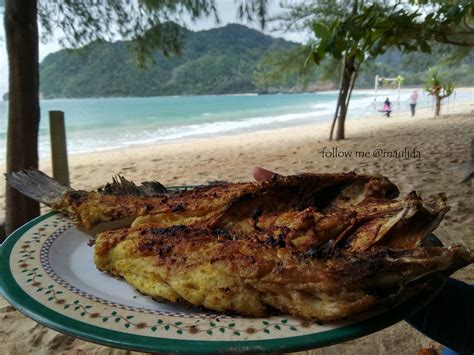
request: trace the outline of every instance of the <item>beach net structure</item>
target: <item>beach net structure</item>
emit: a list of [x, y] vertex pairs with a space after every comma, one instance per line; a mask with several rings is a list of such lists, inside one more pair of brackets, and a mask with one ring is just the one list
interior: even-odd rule
[[[380, 110], [382, 108], [378, 108], [378, 101], [382, 103], [385, 99], [385, 97], [388, 97], [392, 103], [392, 108], [394, 112], [399, 113], [400, 103], [400, 92], [404, 79], [403, 77], [399, 75], [394, 78], [387, 78], [382, 76], [376, 75], [375, 77], [373, 105], [374, 111]], [[383, 94], [379, 91], [383, 89]], [[381, 96], [379, 100], [378, 100], [378, 96]]]

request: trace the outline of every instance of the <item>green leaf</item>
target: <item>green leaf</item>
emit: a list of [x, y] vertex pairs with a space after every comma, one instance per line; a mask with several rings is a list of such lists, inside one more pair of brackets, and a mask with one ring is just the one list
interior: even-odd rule
[[336, 48], [341, 49], [339, 50], [344, 50], [346, 47], [346, 42], [341, 38], [336, 38], [335, 43]]
[[225, 328], [221, 327], [220, 329], [219, 327], [219, 331], [222, 333], [225, 333]]
[[264, 329], [264, 332], [268, 334], [270, 333], [269, 329], [265, 328], [267, 329]]
[[114, 311], [110, 314], [113, 316], [117, 315], [117, 313], [118, 312]]
[[169, 330], [170, 326], [169, 325], [165, 325], [164, 328], [165, 330]]
[[152, 329], [151, 330], [154, 332], [158, 329], [156, 328], [158, 327], [154, 326], [150, 328]]
[[277, 323], [274, 327], [279, 330], [281, 330], [281, 328]]
[[269, 322], [267, 321], [263, 321], [261, 322], [265, 325], [269, 325]]
[[312, 25], [314, 33], [315, 33], [316, 37], [321, 38], [321, 39], [328, 38], [330, 35], [329, 29], [323, 24], [319, 22], [313, 22], [313, 25]]
[[180, 329], [179, 328], [176, 332], [179, 334], [183, 334], [183, 331]]
[[282, 321], [281, 319], [281, 323], [285, 324], [289, 321], [287, 319], [283, 319]]
[[130, 326], [130, 323], [126, 323], [123, 325], [127, 328], [131, 327]]
[[212, 330], [209, 330], [208, 329], [207, 334], [212, 335], [213, 333], [213, 331]]
[[425, 41], [424, 41], [420, 43], [420, 50], [425, 53], [431, 53], [431, 46]]
[[233, 334], [239, 336], [240, 336], [240, 332], [236, 331], [234, 331]]

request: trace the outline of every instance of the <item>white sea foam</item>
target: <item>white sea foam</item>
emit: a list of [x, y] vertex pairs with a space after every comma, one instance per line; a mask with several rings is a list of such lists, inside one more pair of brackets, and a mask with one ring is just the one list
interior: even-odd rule
[[[68, 153], [82, 153], [128, 147], [139, 144], [153, 144], [198, 137], [211, 137], [221, 135], [271, 129], [327, 120], [331, 119], [336, 105], [337, 91], [313, 94], [275, 95], [267, 95], [256, 98], [245, 98], [245, 93], [241, 98], [219, 97], [181, 97], [105, 99], [75, 99], [51, 100], [42, 102], [42, 113], [55, 108], [64, 110], [67, 114]], [[372, 114], [377, 114], [387, 96], [392, 102], [395, 112], [408, 111], [408, 98], [412, 90], [401, 90], [399, 98], [397, 90], [379, 90], [375, 106], [373, 91], [368, 89], [365, 93], [357, 92], [352, 96], [349, 111], [349, 119], [356, 119]], [[48, 121], [43, 118], [40, 136], [40, 155], [44, 157], [50, 154]], [[0, 122], [0, 161], [5, 155], [5, 137], [6, 127], [5, 122]], [[422, 93], [419, 99], [419, 107], [432, 105], [431, 98]], [[0, 105], [1, 114], [6, 116], [5, 103]], [[461, 92], [458, 97], [464, 97]]]
[[[184, 139], [214, 136], [243, 132], [249, 132], [259, 130], [327, 120], [333, 113], [336, 104], [335, 100], [308, 105], [308, 112], [286, 113], [276, 115], [241, 117], [237, 119], [224, 119], [220, 121], [179, 125], [158, 129], [149, 129], [145, 128], [134, 130], [118, 130], [109, 129], [96, 134], [86, 135], [80, 132], [73, 132], [68, 138], [68, 148], [71, 153], [82, 153], [128, 147], [143, 144], [155, 144], [161, 142], [167, 142]], [[351, 112], [362, 112], [373, 104], [373, 97], [355, 97], [351, 102]], [[50, 149], [48, 141], [44, 137], [40, 141], [40, 154], [44, 156], [49, 154]], [[203, 112], [200, 117], [218, 116], [217, 114], [210, 112]], [[156, 118], [148, 115], [147, 121]]]

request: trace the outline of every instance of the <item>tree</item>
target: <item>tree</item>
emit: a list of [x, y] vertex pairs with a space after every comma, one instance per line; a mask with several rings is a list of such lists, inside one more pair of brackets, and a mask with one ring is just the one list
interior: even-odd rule
[[[39, 100], [38, 18], [44, 30], [43, 39], [47, 40], [54, 28], [58, 28], [64, 33], [61, 43], [75, 47], [89, 43], [95, 40], [111, 40], [117, 36], [127, 39], [133, 39], [138, 65], [146, 65], [153, 52], [158, 49], [166, 55], [177, 54], [181, 51], [182, 35], [178, 23], [185, 17], [193, 21], [202, 16], [214, 15], [218, 19], [214, 0], [128, 0], [106, 1], [84, 0], [80, 1], [68, 0], [6, 0], [4, 17], [9, 67], [9, 100], [6, 171], [7, 173], [24, 168], [38, 168], [38, 135], [40, 115]], [[5, 233], [9, 234], [18, 227], [39, 214], [39, 204], [26, 197], [7, 185], [6, 190], [6, 202]], [[266, 0], [242, 0], [239, 9], [241, 16], [246, 16], [252, 20], [255, 15], [264, 26], [266, 11]]]
[[469, 47], [474, 47], [474, 8], [472, 0], [411, 0], [411, 7], [404, 1], [339, 0], [321, 0], [314, 2], [301, 1], [288, 3], [283, 14], [273, 19], [281, 30], [302, 30], [310, 28], [315, 35], [315, 40], [309, 43], [310, 50], [305, 63], [313, 61], [320, 65], [327, 62], [324, 58], [331, 57], [341, 63], [338, 103], [334, 117], [330, 137], [332, 139], [336, 122], [337, 126], [336, 140], [345, 138], [345, 119], [352, 92], [351, 88], [355, 83], [360, 69], [368, 61], [370, 62], [389, 48], [394, 46], [406, 53], [416, 51], [429, 53], [433, 42]]
[[[37, 147], [40, 112], [39, 103], [38, 34], [37, 19], [37, 2], [33, 0], [6, 0], [5, 5], [5, 21], [6, 40], [9, 63], [9, 109], [7, 139], [7, 152], [6, 167], [7, 173], [23, 168], [38, 168], [38, 152]], [[25, 197], [20, 193], [7, 185], [6, 190], [6, 207], [5, 230], [6, 236], [25, 222], [39, 214], [39, 204]]]
[[[338, 100], [329, 138], [333, 138], [334, 128], [337, 122], [336, 140], [345, 139], [345, 122], [353, 87], [361, 64], [368, 59], [377, 57], [393, 46], [406, 53], [414, 51], [431, 52], [430, 41], [435, 41], [466, 46], [474, 46], [474, 43], [464, 39], [471, 30], [468, 23], [465, 19], [471, 15], [473, 1], [467, 0], [441, 5], [431, 6], [431, 13], [427, 8], [412, 10], [405, 7], [399, 2], [392, 6], [355, 0], [352, 3], [352, 11], [350, 15], [329, 22], [314, 21], [312, 25], [317, 42], [311, 49], [308, 58], [318, 64], [328, 55], [342, 60], [342, 72]], [[458, 29], [467, 27], [466, 31]]]
[[432, 68], [429, 72], [429, 77], [425, 86], [425, 90], [431, 95], [435, 98], [435, 116], [440, 116], [441, 104], [442, 100], [450, 96], [454, 91], [454, 87], [452, 83], [443, 78], [440, 74], [436, 69]]

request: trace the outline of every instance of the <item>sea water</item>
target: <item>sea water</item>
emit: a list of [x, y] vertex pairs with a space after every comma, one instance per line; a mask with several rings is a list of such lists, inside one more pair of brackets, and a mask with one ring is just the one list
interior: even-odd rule
[[[41, 115], [39, 145], [40, 156], [45, 157], [50, 154], [49, 136], [48, 111], [53, 110], [64, 111], [68, 149], [69, 154], [92, 152], [127, 147], [142, 144], [158, 144], [191, 138], [208, 137], [261, 130], [265, 130], [331, 120], [337, 103], [337, 92], [291, 94], [259, 95], [254, 94], [205, 96], [178, 96], [138, 98], [134, 97], [118, 98], [50, 99], [40, 101]], [[408, 100], [411, 90], [403, 90], [398, 99], [398, 93], [392, 89], [381, 93], [374, 104], [374, 91], [362, 91], [354, 92], [350, 105], [349, 119], [361, 118], [371, 114], [379, 114], [384, 99], [388, 96], [393, 104], [394, 113], [408, 111]], [[0, 102], [0, 162], [5, 159], [8, 102]], [[419, 107], [430, 105], [432, 100], [425, 95], [420, 95]]]

